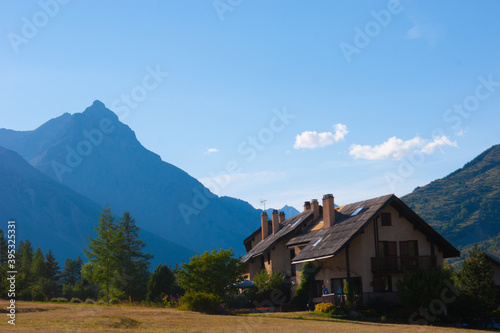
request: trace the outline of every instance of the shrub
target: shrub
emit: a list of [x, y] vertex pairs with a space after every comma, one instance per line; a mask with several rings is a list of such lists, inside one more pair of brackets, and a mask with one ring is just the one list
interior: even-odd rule
[[215, 314], [219, 313], [221, 300], [219, 297], [213, 294], [202, 292], [196, 292], [190, 291], [180, 298], [179, 304], [180, 303], [179, 309], [193, 311], [210, 314]]
[[94, 300], [93, 300], [89, 298], [88, 297], [85, 301], [85, 304], [95, 304]]
[[51, 302], [67, 302], [69, 301], [65, 298], [63, 297], [59, 297], [57, 298], [53, 298], [52, 297]]
[[99, 305], [103, 305], [107, 304], [106, 301], [102, 300], [100, 300], [96, 303]]
[[335, 305], [331, 303], [327, 303], [323, 302], [315, 305], [315, 311], [326, 313], [333, 312], [334, 308], [335, 310]]
[[117, 298], [114, 297], [110, 299], [110, 304], [112, 305], [116, 305], [121, 303], [121, 301]]
[[82, 303], [82, 301], [78, 298], [72, 298], [70, 301], [70, 303]]

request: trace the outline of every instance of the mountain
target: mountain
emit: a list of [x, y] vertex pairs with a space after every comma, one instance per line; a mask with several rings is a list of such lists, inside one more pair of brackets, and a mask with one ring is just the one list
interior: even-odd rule
[[[35, 248], [40, 246], [45, 253], [52, 248], [58, 260], [62, 261], [68, 258], [84, 257], [82, 250], [88, 243], [88, 236], [96, 237], [94, 228], [97, 224], [101, 209], [99, 205], [47, 176], [34, 168], [18, 154], [10, 150], [0, 147], [0, 226], [6, 234], [7, 220], [16, 220], [15, 232], [17, 243], [21, 240], [29, 239]], [[140, 236], [148, 245], [145, 250], [156, 254], [153, 268], [160, 262], [167, 263], [186, 262], [194, 252], [141, 229]]]
[[456, 171], [441, 179], [432, 182], [425, 186], [417, 188], [411, 193], [402, 198], [405, 202], [446, 238], [459, 248], [465, 249], [475, 242], [479, 242], [485, 250], [494, 254], [500, 255], [500, 145], [495, 145], [488, 149]]
[[[233, 248], [239, 255], [245, 251], [241, 241], [258, 227], [260, 219], [258, 210], [242, 200], [214, 195], [197, 180], [175, 166], [161, 160], [159, 156], [142, 146], [131, 129], [119, 121], [118, 117], [101, 102], [97, 101], [83, 112], [71, 115], [67, 113], [49, 121], [33, 131], [0, 130], [0, 145], [17, 152], [33, 166], [56, 181], [95, 202], [101, 207], [109, 204], [114, 212], [119, 216], [125, 209], [135, 217], [138, 227], [198, 252], [220, 248]], [[164, 144], [176, 145], [173, 140]]]
[[[290, 217], [292, 217], [300, 213], [298, 210], [291, 206], [286, 205], [280, 209], [277, 210], [285, 213], [285, 217], [288, 219]], [[272, 215], [273, 208], [268, 208], [270, 209], [266, 209], [266, 212], [269, 217]]]

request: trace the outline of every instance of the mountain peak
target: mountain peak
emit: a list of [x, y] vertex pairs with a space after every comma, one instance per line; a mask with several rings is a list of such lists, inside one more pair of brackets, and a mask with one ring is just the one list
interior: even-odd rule
[[83, 113], [82, 114], [86, 115], [97, 116], [102, 118], [105, 117], [110, 118], [114, 121], [118, 121], [118, 118], [116, 114], [105, 106], [105, 104], [98, 100], [95, 100], [91, 106], [87, 107]]

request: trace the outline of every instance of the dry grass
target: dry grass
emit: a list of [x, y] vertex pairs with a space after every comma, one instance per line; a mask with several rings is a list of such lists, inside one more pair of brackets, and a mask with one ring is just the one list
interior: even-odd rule
[[[228, 316], [206, 315], [169, 309], [142, 307], [116, 306], [102, 306], [87, 304], [57, 304], [22, 302], [16, 302], [16, 327], [7, 323], [8, 318], [5, 313], [8, 301], [0, 301], [0, 309], [1, 315], [0, 332], [69, 332], [73, 333], [82, 332], [230, 332], [340, 332], [344, 333], [355, 332], [464, 332], [460, 329], [417, 326], [347, 321], [334, 320], [304, 312], [296, 313], [275, 313], [258, 316], [248, 315]], [[465, 332], [474, 332], [469, 329]]]

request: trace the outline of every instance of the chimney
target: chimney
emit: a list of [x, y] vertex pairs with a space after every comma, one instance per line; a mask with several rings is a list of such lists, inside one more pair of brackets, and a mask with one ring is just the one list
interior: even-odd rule
[[285, 214], [283, 211], [279, 213], [279, 222], [280, 224], [284, 222], [285, 220]]
[[335, 215], [334, 202], [334, 198], [332, 194], [325, 194], [323, 197], [323, 214], [324, 224], [323, 228], [325, 229], [335, 224]]
[[278, 210], [273, 210], [272, 215], [272, 233], [275, 234], [279, 231], [280, 226], [279, 225], [279, 217]]
[[263, 240], [268, 236], [269, 230], [268, 221], [268, 217], [266, 212], [262, 212], [261, 217], [261, 222], [262, 240]]
[[304, 204], [304, 211], [306, 211], [310, 210], [311, 206], [310, 202], [309, 201], [305, 201]]
[[313, 212], [313, 220], [311, 221], [315, 221], [319, 216], [319, 204], [317, 199], [312, 199], [311, 202], [311, 209]]

